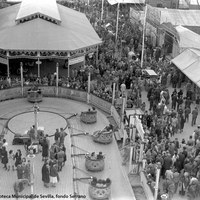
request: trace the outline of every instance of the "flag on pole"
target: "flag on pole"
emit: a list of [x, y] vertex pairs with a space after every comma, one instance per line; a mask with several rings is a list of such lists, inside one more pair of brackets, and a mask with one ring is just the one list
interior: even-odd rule
[[108, 0], [108, 4], [109, 3], [112, 5], [119, 3], [122, 4], [128, 4], [126, 3], [133, 4], [144, 4], [145, 2], [145, 0]]
[[136, 23], [134, 22], [138, 23], [141, 19], [141, 12], [134, 9], [135, 8], [130, 8], [130, 14], [129, 12], [130, 20], [132, 23]]

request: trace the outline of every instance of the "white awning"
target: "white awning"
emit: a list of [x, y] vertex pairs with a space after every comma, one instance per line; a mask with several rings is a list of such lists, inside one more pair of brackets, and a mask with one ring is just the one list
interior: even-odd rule
[[172, 63], [176, 65], [185, 75], [199, 87], [200, 87], [200, 50], [194, 49], [187, 49], [184, 51], [179, 55], [172, 60]]

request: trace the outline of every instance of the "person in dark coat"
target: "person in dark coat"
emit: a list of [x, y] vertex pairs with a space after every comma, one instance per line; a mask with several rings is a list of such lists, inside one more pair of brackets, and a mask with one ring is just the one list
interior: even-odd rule
[[60, 127], [60, 146], [64, 144], [65, 136], [66, 138], [67, 134], [62, 127], [61, 129]]
[[57, 171], [58, 167], [56, 162], [52, 162], [52, 164], [50, 166], [50, 182], [52, 186], [52, 187], [56, 187], [56, 185], [59, 180], [58, 169]]
[[166, 169], [167, 170], [169, 170], [172, 165], [173, 161], [172, 163], [172, 159], [169, 153], [168, 153], [166, 157], [164, 158], [163, 167], [163, 176], [165, 176]]
[[15, 161], [15, 167], [17, 167], [21, 162], [22, 164], [22, 154], [20, 149], [18, 149], [14, 157]]
[[180, 133], [184, 132], [183, 131], [184, 126], [185, 122], [185, 117], [182, 115], [184, 114], [180, 115]]
[[6, 147], [3, 146], [2, 149], [2, 164], [4, 164], [4, 167], [3, 168], [7, 170], [8, 158], [8, 152], [6, 151]]
[[49, 187], [50, 179], [50, 170], [49, 163], [47, 162], [45, 163], [44, 164], [42, 168], [42, 180], [44, 184], [44, 186], [48, 188]]
[[17, 177], [18, 179], [22, 179], [23, 177], [24, 171], [24, 167], [22, 166], [22, 162], [20, 162], [19, 164], [18, 162], [17, 169]]
[[54, 135], [54, 137], [55, 143], [59, 142], [60, 134], [59, 129], [56, 129], [56, 131]]
[[42, 159], [43, 161], [48, 158], [49, 154], [49, 144], [46, 138], [47, 137], [44, 137], [44, 141], [43, 139], [41, 146], [42, 144]]

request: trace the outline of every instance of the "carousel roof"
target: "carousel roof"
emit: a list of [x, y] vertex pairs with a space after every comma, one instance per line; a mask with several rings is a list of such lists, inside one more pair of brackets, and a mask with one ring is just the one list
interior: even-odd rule
[[[45, 8], [44, 3], [42, 7], [36, 5], [33, 10], [30, 6], [33, 4], [28, 2], [32, 1], [30, 0], [25, 0], [26, 4], [21, 3], [0, 10], [0, 49], [8, 50], [41, 51], [72, 51], [100, 44], [101, 40], [84, 14], [68, 8], [59, 4], [54, 5], [55, 0], [36, 0], [32, 0], [33, 2], [38, 2], [42, 1], [44, 2], [49, 1], [49, 3], [45, 5], [48, 6], [52, 3], [53, 7]], [[40, 13], [39, 15], [35, 15], [35, 17], [29, 17], [33, 14], [30, 13]], [[22, 19], [26, 18], [26, 20], [16, 23], [16, 20]], [[58, 25], [54, 20], [61, 21]], [[41, 3], [37, 4], [41, 6]], [[25, 5], [29, 7], [25, 8]], [[43, 16], [47, 16], [46, 18]]]

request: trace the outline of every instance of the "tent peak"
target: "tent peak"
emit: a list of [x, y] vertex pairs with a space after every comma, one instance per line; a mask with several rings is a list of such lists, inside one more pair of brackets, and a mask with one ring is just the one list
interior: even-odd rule
[[61, 20], [59, 11], [57, 5], [56, 0], [23, 0], [20, 6], [17, 16], [15, 20], [18, 24], [19, 23], [31, 20], [37, 18], [41, 18], [54, 23], [59, 24], [61, 23]]

